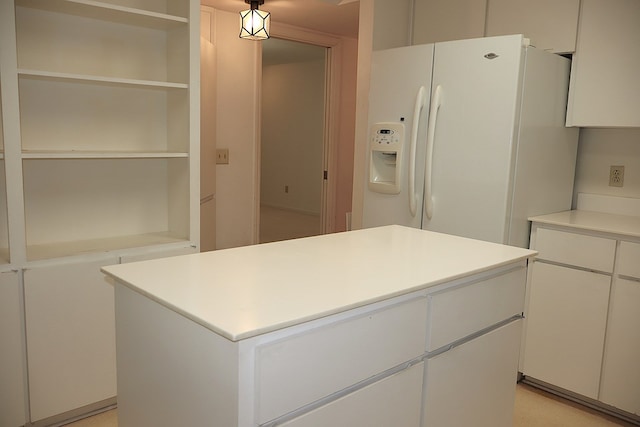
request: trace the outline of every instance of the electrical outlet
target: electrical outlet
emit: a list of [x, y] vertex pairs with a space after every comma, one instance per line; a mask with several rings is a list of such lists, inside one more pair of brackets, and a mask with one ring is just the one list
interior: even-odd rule
[[216, 152], [216, 164], [229, 164], [229, 150], [227, 149], [217, 149]]
[[623, 187], [624, 179], [624, 166], [620, 165], [614, 165], [610, 167], [609, 186], [616, 187]]

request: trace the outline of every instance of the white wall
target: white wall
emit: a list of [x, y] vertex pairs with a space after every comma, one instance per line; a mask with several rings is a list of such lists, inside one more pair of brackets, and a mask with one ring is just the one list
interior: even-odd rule
[[336, 155], [337, 167], [334, 231], [347, 231], [346, 214], [352, 212], [352, 198], [354, 163], [354, 153], [356, 122], [356, 101], [358, 68], [357, 68], [359, 40], [343, 38], [342, 42], [341, 59], [342, 68], [340, 77], [341, 89], [339, 126], [337, 151]]
[[257, 139], [258, 119], [254, 115], [258, 98], [257, 76], [260, 72], [259, 43], [238, 38], [238, 14], [217, 10], [216, 14], [215, 33], [215, 43], [217, 47], [217, 107], [215, 119], [217, 121], [216, 144], [218, 149], [229, 148], [229, 165], [217, 165], [216, 172], [216, 248], [221, 249], [252, 244], [255, 236], [255, 217], [257, 210], [255, 200], [259, 191], [256, 187], [257, 161]]
[[[325, 60], [315, 60], [304, 62], [277, 64], [263, 67], [262, 82], [262, 99], [263, 105], [261, 155], [261, 204], [313, 214], [320, 215], [322, 186], [323, 155], [325, 72]], [[321, 46], [311, 48], [322, 50]]]
[[[625, 197], [640, 198], [640, 129], [636, 128], [626, 129], [607, 129], [583, 128], [580, 132], [580, 136], [574, 193], [583, 192]], [[620, 188], [608, 186], [610, 165], [625, 165], [624, 186]], [[574, 194], [574, 208], [577, 199]]]

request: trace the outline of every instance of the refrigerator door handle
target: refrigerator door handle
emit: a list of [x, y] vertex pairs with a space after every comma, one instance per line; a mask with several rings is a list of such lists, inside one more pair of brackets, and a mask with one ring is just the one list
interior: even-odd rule
[[442, 89], [440, 85], [437, 85], [433, 94], [430, 108], [428, 125], [427, 138], [426, 168], [425, 175], [425, 185], [424, 208], [426, 217], [430, 220], [433, 215], [432, 184], [433, 166], [433, 151], [435, 143], [435, 134], [438, 112], [442, 102]]
[[409, 174], [409, 206], [411, 215], [415, 217], [417, 210], [417, 195], [415, 190], [416, 184], [416, 160], [417, 140], [421, 114], [422, 110], [426, 103], [426, 99], [425, 94], [426, 90], [424, 86], [421, 86], [418, 91], [416, 97], [412, 125], [410, 144]]

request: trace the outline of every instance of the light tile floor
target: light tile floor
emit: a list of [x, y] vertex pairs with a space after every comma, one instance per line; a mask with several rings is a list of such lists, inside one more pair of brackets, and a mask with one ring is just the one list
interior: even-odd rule
[[[523, 384], [518, 384], [516, 393], [515, 412], [513, 426], [519, 427], [632, 427], [633, 425], [590, 409]], [[117, 410], [113, 410], [66, 425], [70, 427], [118, 427]]]
[[310, 236], [321, 234], [320, 216], [316, 215], [306, 214], [262, 205], [260, 216], [260, 242], [263, 243]]
[[518, 384], [516, 393], [516, 397], [513, 427], [611, 427], [620, 426], [629, 427], [634, 426], [617, 418], [606, 415], [599, 412], [524, 384]]

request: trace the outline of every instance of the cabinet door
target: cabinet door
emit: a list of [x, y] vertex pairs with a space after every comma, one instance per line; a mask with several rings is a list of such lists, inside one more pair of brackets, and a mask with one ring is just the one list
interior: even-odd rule
[[106, 281], [99, 267], [117, 263], [117, 257], [106, 257], [98, 260], [32, 268], [24, 271], [25, 291], [26, 331], [28, 353], [30, 406], [32, 422], [102, 401], [116, 396], [115, 336], [114, 287]]
[[564, 267], [536, 262], [531, 275], [529, 307], [526, 316], [526, 334], [523, 367], [523, 374], [597, 400], [607, 317], [610, 286], [611, 280], [610, 276]]
[[508, 427], [512, 426], [517, 371], [518, 355], [523, 321], [517, 320], [427, 360], [426, 371], [425, 406], [424, 411], [426, 427], [455, 426], [496, 427]]
[[582, 0], [576, 50], [572, 63], [567, 120], [567, 126], [594, 127], [640, 127], [640, 84], [637, 76], [640, 65], [640, 3], [636, 0]]
[[264, 423], [338, 392], [378, 374], [422, 355], [426, 347], [427, 304], [426, 298], [418, 297], [413, 299], [324, 326], [306, 330], [294, 335], [259, 346], [256, 350], [256, 403], [258, 422]]
[[26, 423], [25, 392], [24, 363], [22, 331], [22, 300], [18, 274], [11, 271], [0, 273], [0, 416], [0, 425], [8, 427], [22, 426]]
[[486, 0], [416, 0], [414, 5], [413, 22], [413, 44], [421, 44], [482, 37], [484, 35], [485, 23]]
[[391, 426], [416, 427], [420, 425], [424, 363], [422, 362], [414, 366], [345, 396], [335, 401], [283, 424], [282, 427], [314, 427], [321, 426], [344, 427], [364, 426], [373, 427], [387, 427]]
[[618, 278], [613, 291], [603, 368], [601, 391], [599, 400], [603, 402], [628, 412], [640, 415], [640, 327], [640, 281], [622, 279]]
[[537, 0], [534, 7], [530, 7], [531, 3], [527, 0], [490, 0], [488, 4], [485, 36], [495, 36], [515, 34], [522, 34], [531, 40], [532, 45], [538, 48], [556, 53], [567, 53], [575, 51], [580, 0]]

